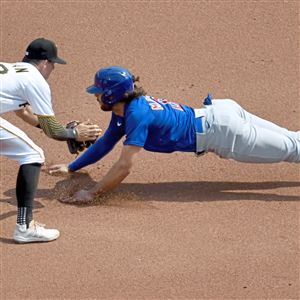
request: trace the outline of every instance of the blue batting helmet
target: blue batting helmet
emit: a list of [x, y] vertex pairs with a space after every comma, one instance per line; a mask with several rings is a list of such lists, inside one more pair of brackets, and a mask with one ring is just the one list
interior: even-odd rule
[[125, 93], [130, 92], [134, 90], [134, 76], [126, 69], [122, 67], [118, 66], [111, 66], [109, 67], [102, 68], [97, 71], [95, 75], [94, 84], [90, 86], [86, 89], [87, 92], [93, 94], [98, 94], [96, 93], [103, 94], [101, 98], [102, 102], [108, 105], [112, 105], [120, 101], [123, 97]]

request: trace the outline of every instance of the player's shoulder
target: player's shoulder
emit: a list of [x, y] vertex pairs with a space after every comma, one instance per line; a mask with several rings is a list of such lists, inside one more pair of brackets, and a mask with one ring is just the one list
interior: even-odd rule
[[15, 62], [13, 63], [8, 63], [8, 64], [11, 68], [15, 69], [16, 72], [21, 73], [29, 72], [33, 72], [35, 73], [36, 71], [39, 72], [35, 66], [29, 63], [25, 62]]
[[16, 72], [13, 73], [17, 73], [23, 71], [21, 70], [26, 70], [27, 72], [32, 68], [29, 66], [27, 66], [27, 64], [20, 62], [0, 62], [1, 69], [1, 73], [4, 74], [7, 72], [12, 70]]
[[148, 112], [149, 110], [149, 106], [147, 100], [147, 96], [140, 96], [130, 101], [126, 106], [126, 108], [127, 114], [136, 115], [142, 115]]
[[26, 80], [33, 85], [38, 86], [42, 88], [48, 89], [49, 87], [48, 83], [41, 73], [37, 68], [37, 67], [29, 63], [23, 62], [18, 62], [13, 66], [15, 69], [16, 73], [20, 75], [20, 80], [21, 76], [26, 82]]
[[3, 74], [7, 74], [6, 80], [14, 81], [24, 86], [25, 87], [28, 85], [39, 83], [43, 84], [45, 80], [42, 75], [36, 67], [28, 63], [22, 62], [0, 62], [0, 73]]
[[141, 122], [142, 121], [150, 118], [151, 114], [149, 110], [149, 104], [147, 103], [146, 96], [141, 96], [134, 99], [125, 105], [125, 113], [124, 115], [126, 119], [129, 119]]
[[0, 62], [1, 69], [2, 73], [6, 73], [7, 72], [12, 76], [16, 76], [21, 79], [24, 78], [37, 78], [37, 80], [42, 80], [44, 79], [42, 75], [37, 68], [33, 65], [29, 63], [25, 62]]

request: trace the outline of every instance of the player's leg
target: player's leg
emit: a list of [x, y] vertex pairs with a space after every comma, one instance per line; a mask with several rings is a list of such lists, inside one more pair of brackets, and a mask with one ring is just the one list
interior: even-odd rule
[[238, 103], [231, 99], [220, 99], [218, 100], [213, 100], [213, 102], [214, 106], [220, 108], [224, 109], [228, 109], [228, 107], [233, 112], [234, 112], [246, 121], [250, 123], [259, 127], [263, 128], [279, 133], [289, 136], [293, 138], [300, 139], [300, 131], [291, 131], [272, 122], [264, 119], [253, 114], [247, 111], [238, 104]]
[[293, 162], [300, 162], [300, 140], [279, 130], [275, 131], [261, 126], [252, 124], [245, 116], [247, 113], [233, 100], [228, 99], [226, 100], [214, 100], [212, 108], [214, 118], [212, 134], [208, 140], [208, 149], [216, 153], [221, 157], [234, 159], [241, 162], [262, 163], [272, 163], [284, 161]]
[[33, 203], [37, 189], [40, 172], [41, 167], [41, 163], [30, 163], [28, 164], [24, 164], [20, 166], [17, 177], [16, 188], [16, 194], [18, 206], [17, 224], [22, 225], [26, 225], [27, 228], [29, 228], [30, 224], [33, 219], [32, 214], [33, 207]]
[[32, 218], [33, 203], [37, 188], [41, 165], [44, 161], [44, 155], [42, 150], [32, 142], [26, 134], [19, 129], [1, 118], [0, 129], [0, 154], [14, 160], [18, 161], [20, 165], [16, 185], [16, 192], [18, 207], [17, 222], [14, 234], [14, 239], [19, 242], [47, 241], [52, 240], [58, 237], [59, 233], [57, 230], [47, 230], [42, 227], [36, 226]]
[[283, 127], [278, 126], [278, 125], [270, 121], [266, 120], [244, 110], [244, 116], [246, 120], [252, 124], [257, 126], [263, 128], [270, 130], [274, 132], [280, 133], [284, 135], [289, 136], [296, 139], [300, 139], [300, 131], [291, 131]]
[[281, 133], [276, 132], [259, 126], [248, 123], [243, 123], [241, 120], [240, 125], [240, 130], [237, 132], [233, 148], [229, 157], [241, 162], [262, 163], [273, 163], [286, 161], [287, 162], [300, 162], [300, 140]]
[[1, 142], [0, 154], [18, 162], [20, 166], [17, 178], [16, 187], [16, 194], [18, 205], [17, 224], [22, 225], [26, 225], [28, 229], [30, 223], [32, 220], [32, 213], [33, 203], [38, 183], [41, 166], [44, 162], [44, 155], [42, 149], [35, 145], [23, 131], [1, 118], [0, 121], [0, 144]]

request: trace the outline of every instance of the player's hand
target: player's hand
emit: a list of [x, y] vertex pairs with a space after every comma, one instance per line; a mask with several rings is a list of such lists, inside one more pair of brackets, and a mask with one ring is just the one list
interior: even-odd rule
[[87, 190], [78, 190], [73, 196], [69, 195], [69, 196], [58, 200], [64, 203], [73, 204], [84, 204], [91, 203], [94, 199], [94, 194]]
[[79, 124], [76, 128], [77, 135], [76, 140], [77, 141], [88, 141], [97, 139], [100, 135], [102, 131], [98, 125], [94, 124], [92, 124], [88, 121], [87, 121]]
[[46, 172], [51, 175], [65, 175], [69, 173], [70, 172], [67, 165], [65, 164], [55, 164], [57, 165], [52, 165], [48, 167], [45, 168], [45, 172]]
[[76, 202], [84, 203], [88, 203], [93, 201], [95, 196], [91, 191], [86, 190], [82, 189], [84, 190], [80, 190], [73, 195], [73, 201]]

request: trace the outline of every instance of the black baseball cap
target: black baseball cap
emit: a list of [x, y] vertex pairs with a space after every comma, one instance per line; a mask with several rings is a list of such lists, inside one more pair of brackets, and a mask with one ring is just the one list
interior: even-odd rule
[[25, 56], [22, 60], [33, 59], [44, 60], [48, 60], [54, 63], [62, 64], [66, 64], [66, 61], [65, 61], [57, 56], [57, 48], [56, 44], [52, 41], [44, 38], [38, 38], [31, 42], [28, 46], [26, 50]]

